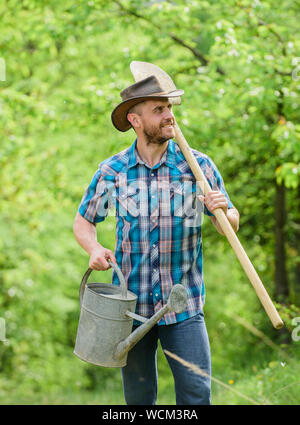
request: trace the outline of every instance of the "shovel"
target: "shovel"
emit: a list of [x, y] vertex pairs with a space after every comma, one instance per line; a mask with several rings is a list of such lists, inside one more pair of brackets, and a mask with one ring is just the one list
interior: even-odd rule
[[[260, 279], [255, 269], [242, 246], [237, 236], [227, 218], [222, 208], [214, 209], [214, 214], [223, 232], [227, 238], [241, 264], [266, 312], [273, 325], [277, 329], [282, 328], [283, 322], [278, 313], [272, 301]], [[176, 87], [169, 75], [155, 65], [151, 63], [136, 61], [130, 63], [130, 68], [136, 82], [153, 75], [158, 79], [163, 90], [168, 91], [175, 90]], [[212, 190], [189, 146], [176, 122], [175, 123], [175, 138], [186, 160], [189, 165], [198, 184], [200, 183], [205, 195]], [[180, 98], [173, 98], [171, 103], [180, 104]]]

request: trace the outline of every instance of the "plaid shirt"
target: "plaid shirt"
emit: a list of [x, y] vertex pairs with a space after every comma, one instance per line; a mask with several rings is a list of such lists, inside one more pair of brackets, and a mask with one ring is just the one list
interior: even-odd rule
[[[170, 290], [174, 284], [181, 283], [185, 287], [188, 299], [186, 310], [179, 314], [172, 312], [166, 313], [157, 324], [161, 325], [177, 323], [202, 312], [205, 299], [205, 289], [203, 279], [203, 262], [201, 232], [202, 214], [212, 215], [196, 196], [202, 193], [196, 182], [191, 170], [177, 144], [169, 139], [168, 146], [159, 163], [152, 168], [143, 161], [138, 154], [135, 141], [131, 147], [101, 162], [81, 201], [79, 212], [84, 218], [92, 223], [102, 222], [111, 210], [116, 217], [116, 236], [115, 257], [128, 285], [128, 289], [138, 296], [136, 313], [148, 318], [166, 304]], [[194, 154], [212, 189], [219, 190], [225, 194], [229, 208], [234, 208], [226, 192], [222, 178], [214, 163], [207, 155], [192, 149]], [[113, 284], [119, 284], [118, 276], [113, 272]]]

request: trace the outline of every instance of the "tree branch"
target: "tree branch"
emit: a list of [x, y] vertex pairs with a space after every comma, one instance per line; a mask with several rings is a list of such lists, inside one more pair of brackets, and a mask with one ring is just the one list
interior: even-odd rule
[[[208, 61], [198, 50], [191, 46], [183, 40], [179, 38], [179, 37], [172, 33], [166, 33], [174, 42], [189, 50], [200, 62], [203, 66], [207, 66], [209, 62]], [[115, 3], [119, 6], [121, 10], [127, 14], [143, 20], [145, 21], [152, 26], [156, 28], [161, 32], [163, 32], [163, 31], [160, 26], [154, 23], [148, 18], [140, 14], [133, 10], [127, 8], [118, 0], [114, 0]], [[225, 73], [218, 65], [216, 69], [218, 73], [224, 76], [226, 74]]]
[[258, 25], [262, 26], [266, 26], [273, 35], [278, 39], [282, 46], [282, 52], [285, 57], [286, 55], [286, 50], [284, 45], [284, 41], [279, 33], [276, 32], [271, 26], [271, 24], [269, 24], [263, 21], [262, 19], [258, 18], [259, 19], [258, 24]]

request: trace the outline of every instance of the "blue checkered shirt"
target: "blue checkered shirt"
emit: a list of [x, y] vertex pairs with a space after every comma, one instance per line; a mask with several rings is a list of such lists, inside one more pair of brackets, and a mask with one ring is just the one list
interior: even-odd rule
[[[169, 139], [167, 148], [159, 163], [151, 167], [141, 159], [136, 148], [136, 140], [129, 148], [101, 162], [80, 203], [79, 212], [85, 219], [92, 223], [102, 222], [111, 211], [116, 217], [116, 236], [115, 257], [128, 285], [128, 289], [137, 295], [136, 313], [147, 318], [151, 316], [167, 303], [168, 296], [173, 285], [179, 283], [185, 286], [187, 294], [187, 307], [183, 313], [168, 312], [157, 324], [162, 325], [174, 324], [191, 317], [202, 311], [205, 300], [205, 288], [203, 278], [203, 260], [201, 230], [203, 213], [213, 216], [199, 200], [197, 195], [201, 194], [201, 187], [197, 184], [190, 168], [177, 144]], [[228, 202], [228, 208], [234, 208], [226, 192], [222, 178], [215, 164], [207, 155], [193, 149], [191, 149], [213, 191], [218, 190], [224, 193]], [[119, 284], [117, 274], [113, 272], [113, 284]]]

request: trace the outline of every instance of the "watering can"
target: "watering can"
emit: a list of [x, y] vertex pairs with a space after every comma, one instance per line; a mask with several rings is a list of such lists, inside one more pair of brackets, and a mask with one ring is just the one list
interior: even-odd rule
[[[79, 294], [80, 302], [80, 316], [74, 352], [74, 354], [84, 361], [100, 366], [111, 367], [126, 367], [128, 351], [133, 348], [140, 339], [169, 311], [180, 313], [186, 309], [187, 297], [185, 288], [180, 284], [175, 284], [172, 288], [169, 295], [167, 303], [149, 319], [136, 314], [135, 313], [137, 298], [136, 294], [128, 290], [125, 279], [119, 267], [108, 259], [109, 264], [113, 267], [116, 272], [120, 282], [120, 286], [103, 283], [86, 283], [92, 271], [90, 268], [85, 273], [81, 282]], [[133, 319], [137, 320], [143, 323], [132, 332]]]

